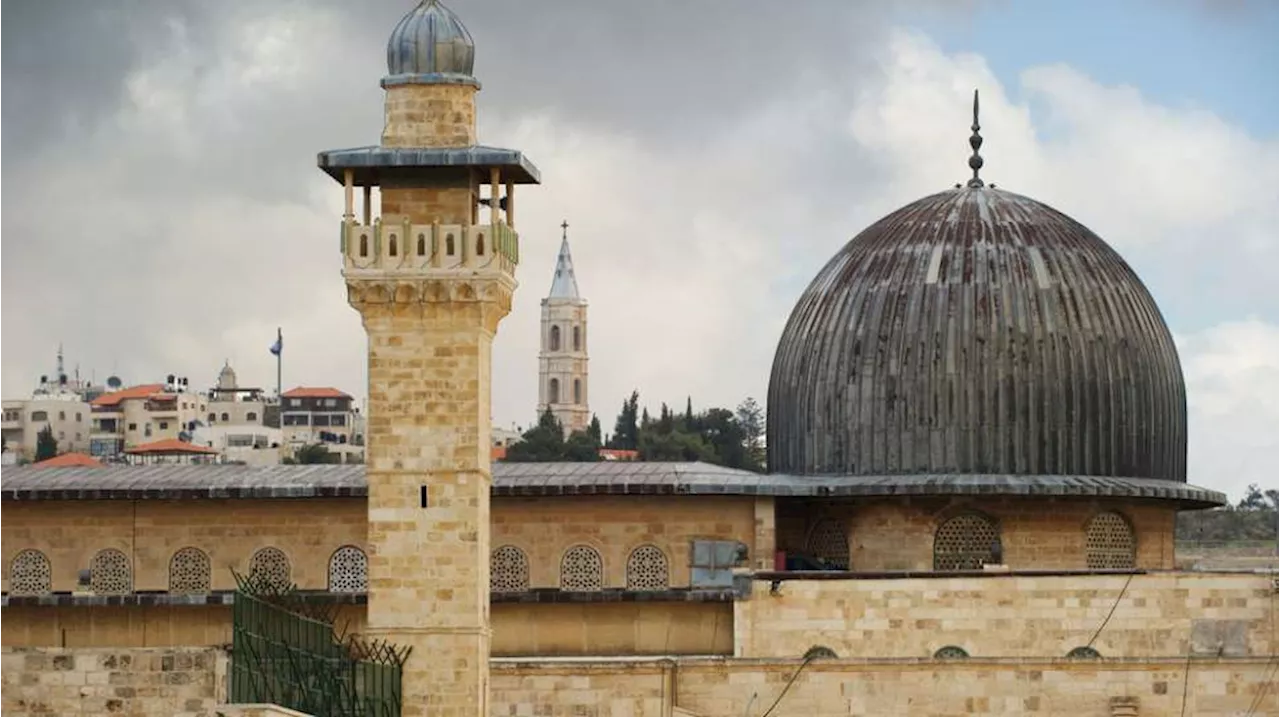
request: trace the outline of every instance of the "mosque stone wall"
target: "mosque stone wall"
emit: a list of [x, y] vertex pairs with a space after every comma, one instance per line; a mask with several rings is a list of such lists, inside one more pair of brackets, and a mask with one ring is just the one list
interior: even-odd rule
[[957, 646], [975, 658], [1055, 659], [1090, 643], [1103, 657], [1164, 659], [1185, 656], [1189, 648], [1195, 655], [1263, 658], [1277, 655], [1277, 597], [1274, 574], [1163, 573], [1142, 575], [1009, 576], [867, 580], [792, 580], [773, 585], [765, 580], [755, 582], [751, 599], [735, 603], [736, 656], [746, 658], [782, 658], [798, 656], [814, 645], [828, 646], [843, 658], [929, 658], [942, 647]]
[[387, 88], [385, 99], [385, 121], [381, 144], [386, 147], [462, 147], [476, 145], [475, 86], [463, 84], [406, 84]]
[[3, 684], [3, 715], [131, 715], [163, 717], [213, 716], [226, 699], [228, 659], [224, 650], [207, 648], [92, 649], [80, 648], [49, 648], [15, 649], [6, 648], [0, 661]]

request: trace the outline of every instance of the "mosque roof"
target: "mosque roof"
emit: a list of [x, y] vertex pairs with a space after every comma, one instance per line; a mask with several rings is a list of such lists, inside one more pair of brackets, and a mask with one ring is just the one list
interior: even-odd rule
[[[1173, 500], [1190, 509], [1224, 504], [1224, 494], [1178, 482], [1150, 479], [1071, 476], [943, 475], [821, 477], [760, 474], [703, 463], [619, 462], [582, 463], [493, 463], [493, 497], [560, 497], [614, 495], [755, 496], [855, 498], [880, 498], [898, 496], [1036, 496]], [[299, 465], [257, 466], [214, 464], [51, 468], [28, 466], [6, 468], [0, 488], [0, 499], [8, 501], [41, 500], [336, 498], [368, 496], [364, 465]]]
[[540, 172], [520, 151], [480, 145], [453, 148], [394, 147], [372, 146], [322, 151], [317, 156], [317, 166], [341, 184], [346, 170], [352, 170], [354, 184], [358, 186], [378, 186], [386, 179], [401, 176], [420, 176], [424, 174], [447, 174], [451, 172], [466, 177], [471, 169], [499, 169], [502, 182], [509, 181], [515, 184], [540, 184]]

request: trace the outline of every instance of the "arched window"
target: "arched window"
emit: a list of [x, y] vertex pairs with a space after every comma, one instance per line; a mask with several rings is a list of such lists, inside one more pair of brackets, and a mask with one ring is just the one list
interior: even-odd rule
[[246, 412], [246, 421], [252, 422], [257, 420], [256, 412]]
[[366, 553], [358, 547], [349, 545], [338, 548], [330, 557], [328, 573], [328, 591], [336, 593], [355, 593], [366, 592], [368, 588], [367, 568], [368, 562]]
[[126, 594], [132, 592], [132, 578], [129, 558], [121, 551], [114, 549], [104, 549], [95, 554], [90, 563], [90, 587], [93, 592], [100, 594]]
[[426, 256], [426, 245], [425, 236], [423, 233], [419, 233], [417, 237], [417, 256]]
[[491, 558], [491, 591], [503, 593], [523, 592], [529, 590], [530, 585], [529, 570], [529, 562], [525, 553], [517, 547], [510, 545], [505, 545], [492, 552]]
[[288, 559], [284, 552], [274, 547], [266, 547], [255, 552], [250, 560], [249, 579], [253, 586], [284, 592], [291, 587], [291, 567]]
[[581, 350], [581, 330], [579, 326], [574, 326], [572, 329], [572, 345], [575, 352]]
[[969, 657], [967, 651], [960, 647], [952, 645], [948, 645], [938, 649], [933, 656], [934, 660], [965, 659]]
[[560, 389], [559, 380], [555, 378], [551, 378], [549, 381], [548, 394], [548, 403], [555, 404], [560, 402]]
[[1101, 659], [1101, 654], [1094, 648], [1087, 646], [1080, 646], [1069, 651], [1066, 657], [1069, 659]]
[[395, 234], [389, 234], [389, 256], [396, 257], [398, 252], [397, 238]]
[[626, 581], [627, 589], [641, 591], [666, 590], [669, 586], [668, 562], [664, 552], [658, 547], [651, 545], [642, 545], [632, 551], [627, 560]]
[[994, 522], [984, 516], [974, 513], [968, 513], [951, 518], [939, 526], [935, 534], [934, 551], [934, 570], [980, 570], [985, 564], [994, 564], [998, 561], [997, 554], [1001, 551], [999, 531]]
[[225, 412], [223, 412], [220, 417], [221, 422], [228, 422], [229, 420], [229, 413]]
[[810, 530], [807, 541], [807, 551], [812, 557], [820, 559], [833, 569], [847, 570], [849, 566], [849, 546], [848, 535], [843, 525], [838, 521], [830, 519], [821, 519]]
[[23, 549], [11, 561], [9, 573], [9, 592], [14, 595], [38, 595], [47, 593], [51, 591], [51, 564], [47, 557], [40, 551], [32, 549]]
[[484, 236], [482, 233], [477, 235], [476, 244], [476, 256], [483, 256], [485, 253], [485, 243]]
[[581, 389], [581, 380], [575, 378], [573, 382], [573, 400], [574, 404], [582, 404]]
[[603, 562], [601, 556], [594, 548], [587, 546], [575, 546], [566, 551], [562, 557], [561, 568], [560, 586], [562, 590], [579, 591], [597, 591], [603, 589]]
[[360, 236], [359, 247], [359, 256], [362, 258], [367, 258], [369, 250], [368, 236], [363, 234]]
[[455, 253], [455, 242], [454, 235], [450, 233], [446, 235], [446, 254], [449, 256], [453, 256]]
[[561, 337], [560, 326], [554, 325], [550, 327], [549, 348], [550, 351], [559, 351], [561, 344]]
[[1088, 523], [1085, 536], [1087, 567], [1091, 569], [1124, 569], [1136, 567], [1135, 544], [1133, 532], [1127, 520], [1120, 514], [1113, 512], [1101, 512], [1094, 516]]
[[196, 594], [207, 593], [211, 588], [211, 561], [207, 554], [195, 547], [186, 547], [175, 552], [171, 559], [169, 567], [169, 592], [180, 594]]

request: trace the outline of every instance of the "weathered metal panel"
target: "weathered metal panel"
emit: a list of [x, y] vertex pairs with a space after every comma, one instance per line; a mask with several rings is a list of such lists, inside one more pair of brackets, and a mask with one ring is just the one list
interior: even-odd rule
[[815, 476], [861, 476], [923, 473], [1104, 476], [1186, 481], [1186, 398], [1181, 369], [1172, 337], [1147, 289], [1120, 256], [1090, 230], [1054, 209], [1021, 196], [989, 187], [966, 187], [930, 196], [890, 214], [850, 241], [819, 273], [797, 303], [779, 343], [769, 384], [767, 430], [770, 471]]

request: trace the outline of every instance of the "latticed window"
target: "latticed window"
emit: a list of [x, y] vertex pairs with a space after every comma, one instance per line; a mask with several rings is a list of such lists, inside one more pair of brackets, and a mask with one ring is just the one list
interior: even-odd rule
[[254, 586], [266, 586], [281, 591], [289, 589], [291, 585], [291, 567], [288, 559], [284, 552], [274, 547], [269, 547], [258, 550], [252, 557], [250, 563], [249, 578]]
[[820, 559], [831, 567], [846, 570], [849, 566], [849, 548], [848, 535], [840, 522], [829, 519], [823, 519], [814, 525], [809, 534], [807, 542], [807, 551], [811, 556]]
[[1103, 656], [1095, 649], [1088, 646], [1075, 647], [1067, 653], [1067, 658], [1072, 659], [1099, 659]]
[[1114, 512], [1101, 512], [1091, 519], [1086, 530], [1086, 540], [1087, 566], [1091, 569], [1121, 569], [1135, 567], [1135, 549], [1133, 532], [1127, 521], [1120, 515]]
[[105, 549], [98, 552], [92, 559], [90, 566], [90, 587], [93, 592], [101, 594], [125, 594], [132, 591], [132, 578], [130, 560], [123, 552], [115, 549]]
[[186, 547], [176, 552], [171, 559], [169, 569], [169, 589], [171, 593], [186, 594], [196, 594], [209, 592], [211, 585], [211, 561], [207, 554], [198, 548]]
[[491, 590], [495, 592], [509, 593], [528, 591], [530, 584], [530, 577], [529, 562], [525, 553], [517, 547], [510, 545], [505, 545], [494, 551], [491, 556]]
[[595, 549], [588, 546], [575, 546], [566, 551], [562, 558], [561, 567], [561, 589], [579, 591], [594, 591], [603, 589], [603, 562], [601, 556]]
[[936, 530], [934, 548], [934, 570], [980, 570], [984, 565], [998, 562], [997, 555], [1000, 551], [998, 528], [993, 521], [981, 515], [971, 513], [957, 516], [946, 521]]
[[652, 545], [644, 545], [633, 550], [627, 559], [626, 578], [627, 590], [666, 590], [669, 586], [668, 563], [666, 555], [660, 548]]
[[933, 656], [934, 659], [942, 660], [953, 659], [965, 659], [969, 657], [967, 651], [960, 647], [952, 645], [948, 645], [938, 649]]
[[47, 557], [41, 551], [30, 549], [24, 549], [17, 554], [11, 562], [9, 576], [9, 590], [12, 595], [37, 595], [51, 592], [51, 565]]
[[328, 588], [330, 592], [341, 593], [353, 593], [366, 592], [368, 588], [368, 561], [366, 553], [358, 547], [349, 545], [338, 548], [332, 555], [329, 562], [328, 579]]

